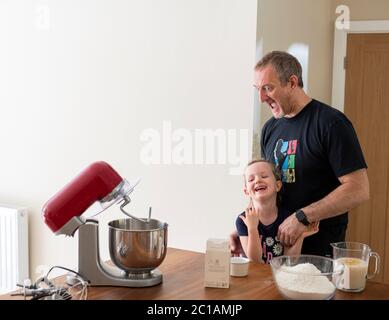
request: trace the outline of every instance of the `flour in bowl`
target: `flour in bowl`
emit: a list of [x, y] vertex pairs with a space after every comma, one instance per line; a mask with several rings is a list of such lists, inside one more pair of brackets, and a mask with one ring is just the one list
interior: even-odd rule
[[303, 263], [293, 266], [283, 266], [277, 271], [276, 276], [277, 285], [284, 296], [290, 299], [327, 299], [331, 298], [335, 290], [334, 284], [325, 276], [321, 276], [321, 271], [314, 265], [310, 263]]

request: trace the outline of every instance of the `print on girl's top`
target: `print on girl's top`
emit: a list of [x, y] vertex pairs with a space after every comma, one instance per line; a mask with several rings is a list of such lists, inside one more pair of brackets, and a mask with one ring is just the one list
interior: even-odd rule
[[[283, 247], [279, 240], [277, 236], [278, 230], [279, 225], [284, 221], [289, 214], [289, 212], [283, 208], [279, 208], [277, 217], [275, 221], [269, 225], [265, 225], [260, 222], [258, 226], [258, 232], [259, 232], [262, 250], [262, 259], [264, 263], [270, 263], [271, 259], [276, 256], [281, 256], [284, 252]], [[243, 221], [243, 220], [238, 217], [236, 220], [236, 226], [239, 236], [248, 236], [248, 232], [247, 227]], [[245, 216], [245, 212], [239, 215]]]
[[282, 176], [282, 182], [291, 183], [295, 182], [295, 158], [297, 147], [297, 140], [284, 141], [283, 139], [279, 139], [276, 144], [274, 151], [274, 157], [275, 165], [281, 170]]
[[260, 235], [262, 246], [262, 253], [263, 251], [262, 258], [263, 262], [268, 263], [266, 264], [270, 263], [271, 259], [276, 256], [281, 256], [283, 253], [283, 247], [280, 242], [277, 236], [273, 238], [274, 237], [268, 236], [265, 240], [261, 240], [264, 238]]

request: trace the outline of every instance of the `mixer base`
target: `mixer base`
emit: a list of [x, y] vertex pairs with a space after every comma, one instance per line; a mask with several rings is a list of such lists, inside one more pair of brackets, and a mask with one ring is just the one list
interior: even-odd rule
[[124, 276], [123, 277], [127, 283], [128, 280], [129, 285], [127, 286], [136, 287], [145, 287], [154, 286], [159, 284], [162, 283], [162, 273], [157, 269], [154, 270], [146, 274], [145, 273], [139, 274], [130, 273]]
[[79, 228], [79, 272], [84, 279], [88, 280], [91, 286], [113, 286], [136, 287], [148, 287], [157, 285], [162, 282], [162, 274], [157, 268], [148, 273], [127, 273], [120, 269], [115, 265], [106, 263], [101, 261], [99, 252], [98, 223], [97, 221], [86, 221], [88, 222]]

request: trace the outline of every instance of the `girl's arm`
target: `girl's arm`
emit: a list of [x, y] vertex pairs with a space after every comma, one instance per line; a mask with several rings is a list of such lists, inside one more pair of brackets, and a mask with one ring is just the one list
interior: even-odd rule
[[293, 246], [284, 246], [284, 254], [287, 255], [297, 255], [301, 254], [302, 247], [304, 239], [305, 238], [314, 234], [318, 232], [319, 228], [318, 229], [319, 223], [319, 222], [310, 225], [308, 231], [305, 232], [298, 238]]
[[254, 233], [256, 232], [250, 233], [249, 231], [249, 236], [240, 236], [240, 240], [245, 254], [250, 260], [257, 263], [262, 262], [262, 251], [260, 237], [257, 229], [256, 234]]
[[284, 244], [284, 254], [287, 255], [297, 255], [301, 254], [302, 246], [304, 238], [303, 235], [298, 238], [293, 246], [285, 246]]
[[260, 236], [258, 231], [259, 217], [257, 212], [253, 209], [248, 208], [245, 212], [245, 216], [240, 216], [240, 217], [246, 225], [248, 232], [248, 236], [240, 236], [240, 240], [244, 251], [247, 257], [252, 261], [257, 263], [262, 261], [261, 256], [262, 258], [262, 249]]

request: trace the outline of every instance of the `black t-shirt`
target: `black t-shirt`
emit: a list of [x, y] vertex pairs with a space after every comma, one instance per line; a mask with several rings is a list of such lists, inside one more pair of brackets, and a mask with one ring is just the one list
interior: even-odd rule
[[[283, 208], [279, 208], [277, 217], [275, 221], [269, 225], [264, 225], [259, 222], [258, 229], [261, 241], [262, 253], [262, 260], [266, 263], [270, 263], [271, 259], [276, 256], [281, 256], [283, 253], [283, 247], [278, 238], [277, 239], [278, 228], [281, 223], [286, 219], [289, 214], [289, 212]], [[248, 236], [248, 232], [247, 227], [243, 221], [239, 216], [241, 215], [245, 216], [244, 212], [238, 216], [235, 223], [239, 236]]]
[[[313, 99], [296, 116], [289, 118], [271, 119], [267, 121], [262, 130], [261, 143], [261, 149], [262, 157], [274, 163], [281, 169], [283, 185], [281, 192], [281, 204], [291, 213], [323, 198], [340, 185], [338, 178], [359, 169], [367, 168], [357, 136], [351, 123], [343, 113], [325, 104]], [[319, 230], [331, 226], [347, 225], [348, 217], [346, 213], [320, 221]]]

